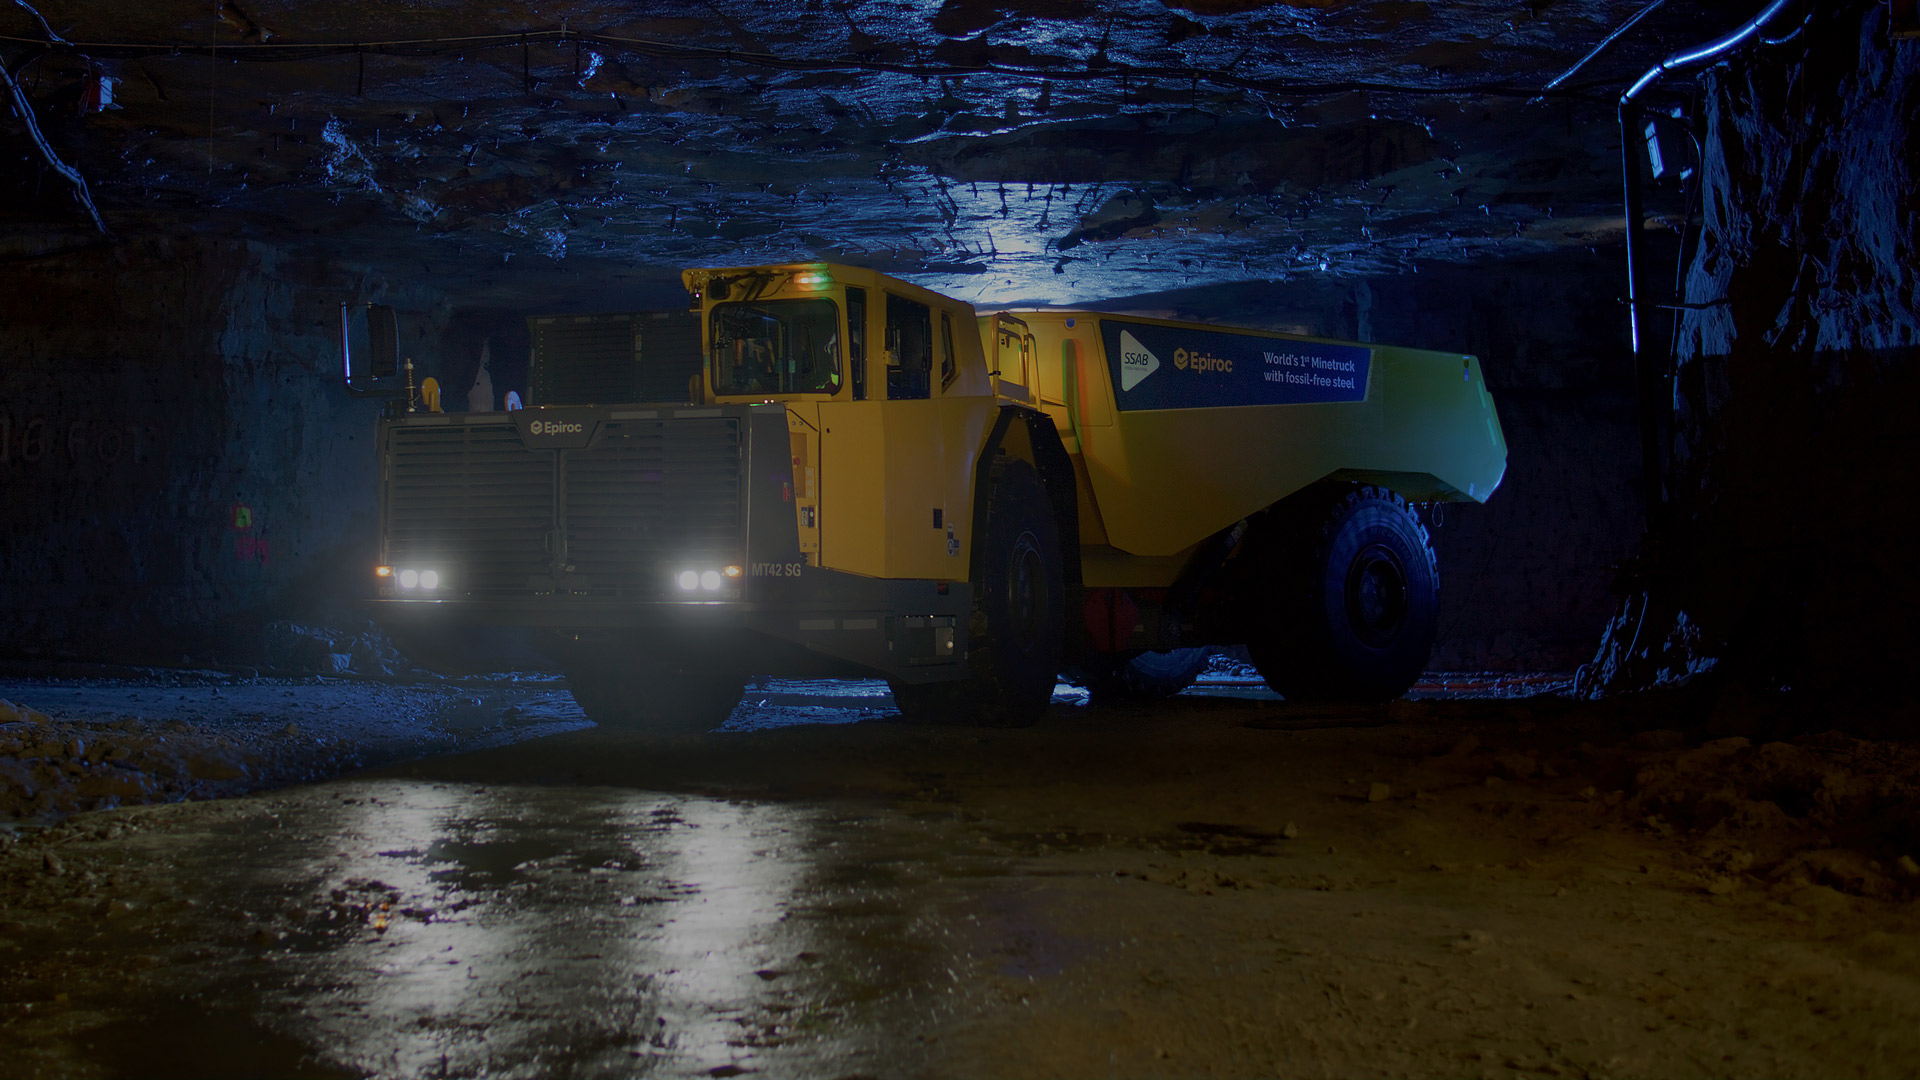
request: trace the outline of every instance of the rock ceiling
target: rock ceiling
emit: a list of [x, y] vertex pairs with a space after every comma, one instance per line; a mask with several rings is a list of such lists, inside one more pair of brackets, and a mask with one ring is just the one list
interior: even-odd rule
[[[1224, 282], [1394, 272], [1431, 260], [1466, 262], [1617, 240], [1621, 222], [1615, 101], [1622, 85], [1670, 51], [1717, 34], [1752, 14], [1748, 4], [1663, 4], [1550, 97], [1538, 90], [1648, 5], [1642, 0], [1317, 0], [1088, 3], [1081, 0], [667, 0], [653, 3], [363, 2], [0, 0], [0, 48], [55, 152], [85, 177], [102, 216], [116, 235], [187, 231], [270, 242], [307, 255], [380, 265], [463, 294], [538, 307], [671, 303], [677, 267], [824, 258], [874, 266], [978, 302], [1081, 301]], [[92, 232], [85, 213], [13, 117], [0, 122], [6, 242], [14, 251]], [[89, 108], [103, 86], [111, 107]]]

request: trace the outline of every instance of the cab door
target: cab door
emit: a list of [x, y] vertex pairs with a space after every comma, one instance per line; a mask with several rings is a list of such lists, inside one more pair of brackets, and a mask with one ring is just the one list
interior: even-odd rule
[[1035, 338], [1025, 321], [1007, 314], [996, 314], [994, 318], [993, 390], [996, 395], [1031, 404], [1034, 400], [1034, 360]]

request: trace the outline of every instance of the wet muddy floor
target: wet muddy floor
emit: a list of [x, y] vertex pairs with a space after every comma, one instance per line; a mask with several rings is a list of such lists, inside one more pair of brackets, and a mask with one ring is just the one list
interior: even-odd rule
[[721, 733], [672, 740], [625, 736], [549, 718], [543, 735], [240, 798], [97, 811], [13, 835], [0, 853], [0, 1036], [10, 1077], [493, 1076], [1064, 1077], [1145, 1076], [1904, 1076], [1920, 1071], [1920, 913], [1902, 832], [1874, 822], [1913, 803], [1910, 749], [1832, 738], [1755, 746], [1637, 722], [1624, 710], [1549, 699], [1412, 701], [1369, 710], [1301, 708], [1225, 683], [1158, 705], [1095, 710], [1064, 694], [1036, 730], [938, 730], [903, 725], [882, 694], [839, 703], [802, 684], [760, 687]]

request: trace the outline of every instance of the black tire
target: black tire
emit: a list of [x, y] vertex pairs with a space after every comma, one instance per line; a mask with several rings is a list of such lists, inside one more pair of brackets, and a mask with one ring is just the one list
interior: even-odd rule
[[566, 671], [570, 692], [588, 717], [601, 727], [624, 732], [668, 735], [699, 734], [724, 723], [742, 696], [743, 679], [670, 661], [640, 659], [598, 650], [592, 653], [578, 652], [566, 658]]
[[896, 704], [908, 719], [921, 722], [1022, 728], [1036, 723], [1049, 702], [1061, 668], [1065, 610], [1065, 591], [1057, 526], [1049, 497], [1035, 469], [1025, 461], [1001, 459], [991, 468], [985, 523], [974, 578], [974, 603], [969, 623], [966, 679], [930, 684], [891, 683]]
[[1276, 510], [1265, 547], [1260, 609], [1253, 615], [1254, 639], [1247, 643], [1250, 659], [1269, 687], [1290, 700], [1384, 701], [1399, 697], [1416, 681], [1429, 659], [1437, 631], [1438, 572], [1428, 534], [1401, 496], [1374, 486], [1345, 486], [1313, 492]]
[[1080, 673], [1080, 681], [1088, 690], [1091, 704], [1102, 705], [1161, 700], [1178, 694], [1191, 686], [1206, 668], [1214, 650], [1202, 646], [1158, 652], [1146, 652], [1127, 658], [1106, 655], [1092, 658]]

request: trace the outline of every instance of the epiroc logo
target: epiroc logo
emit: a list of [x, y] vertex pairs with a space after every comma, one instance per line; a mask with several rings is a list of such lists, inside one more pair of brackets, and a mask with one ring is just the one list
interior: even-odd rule
[[1149, 376], [1159, 369], [1161, 362], [1152, 352], [1147, 349], [1129, 332], [1122, 330], [1119, 335], [1121, 356], [1122, 391], [1131, 390]]
[[583, 449], [590, 441], [597, 427], [597, 419], [582, 416], [576, 419], [553, 419], [529, 417], [525, 409], [510, 414], [519, 430], [524, 444], [530, 449], [551, 450]]
[[1234, 370], [1232, 359], [1221, 358], [1208, 353], [1190, 352], [1182, 347], [1174, 352], [1175, 367], [1184, 371], [1204, 372], [1215, 371], [1230, 373]]

